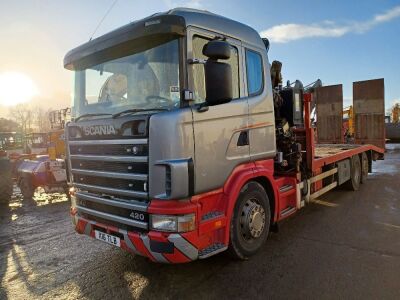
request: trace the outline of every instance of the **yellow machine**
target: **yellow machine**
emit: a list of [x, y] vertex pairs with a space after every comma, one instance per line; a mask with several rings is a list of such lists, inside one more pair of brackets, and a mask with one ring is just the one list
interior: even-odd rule
[[395, 103], [397, 104], [394, 104], [391, 110], [391, 121], [396, 124], [400, 123], [400, 103]]
[[343, 121], [344, 135], [348, 137], [353, 137], [354, 135], [354, 120], [353, 107], [352, 105], [343, 109]]
[[51, 160], [55, 160], [57, 158], [65, 158], [65, 147], [64, 134], [64, 130], [57, 130], [59, 131], [50, 132], [49, 135], [49, 142], [48, 151], [49, 157]]
[[56, 110], [49, 112], [49, 118], [51, 126], [51, 130], [49, 133], [49, 141], [48, 152], [50, 160], [54, 160], [57, 158], [65, 158], [65, 150], [64, 131], [65, 125], [70, 116], [70, 107], [65, 109]]

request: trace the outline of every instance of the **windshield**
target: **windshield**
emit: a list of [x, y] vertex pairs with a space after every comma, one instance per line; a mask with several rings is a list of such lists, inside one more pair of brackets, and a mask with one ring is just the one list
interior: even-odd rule
[[114, 114], [129, 109], [171, 109], [179, 107], [180, 99], [179, 72], [179, 46], [178, 39], [175, 39], [147, 50], [93, 66], [85, 70], [75, 71], [73, 106], [73, 115], [75, 118], [87, 114]]

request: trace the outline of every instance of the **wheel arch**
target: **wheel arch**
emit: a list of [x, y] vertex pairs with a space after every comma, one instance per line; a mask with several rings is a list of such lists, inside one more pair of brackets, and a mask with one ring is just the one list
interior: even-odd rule
[[263, 176], [259, 176], [254, 178], [248, 181], [254, 181], [259, 183], [263, 187], [267, 194], [269, 202], [271, 215], [271, 224], [275, 223], [276, 221], [276, 214], [277, 216], [276, 207], [277, 207], [275, 193], [271, 182], [268, 177]]
[[[273, 174], [273, 160], [267, 160], [264, 165], [257, 165], [253, 163], [244, 164], [237, 167], [235, 169], [226, 182], [223, 188], [223, 191], [225, 195], [227, 204], [226, 211], [226, 215], [230, 223], [232, 219], [235, 205], [241, 191], [245, 185], [251, 181], [255, 181], [262, 185], [268, 195], [270, 203], [270, 208], [273, 207], [273, 214], [271, 217], [271, 222], [276, 222], [278, 206], [277, 202], [278, 198], [277, 190], [274, 189]], [[229, 230], [231, 226], [226, 226], [225, 237], [225, 243], [228, 244], [230, 236]]]

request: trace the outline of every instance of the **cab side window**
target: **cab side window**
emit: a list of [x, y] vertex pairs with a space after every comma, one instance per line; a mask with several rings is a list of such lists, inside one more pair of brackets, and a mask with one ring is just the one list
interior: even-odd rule
[[[205, 82], [204, 65], [198, 64], [192, 64], [193, 76], [193, 84], [195, 103], [198, 104], [205, 102], [206, 95]], [[238, 52], [237, 48], [231, 46], [231, 56], [229, 60], [220, 60], [231, 65], [232, 73], [232, 77], [233, 99], [239, 98], [239, 59]], [[197, 59], [202, 59], [206, 61], [207, 57], [203, 55], [202, 51], [204, 46], [210, 41], [197, 35], [193, 37], [192, 49], [193, 47], [193, 57]]]
[[253, 96], [257, 95], [261, 93], [263, 89], [263, 71], [262, 58], [260, 54], [252, 50], [246, 49], [246, 61], [247, 81], [248, 95]]

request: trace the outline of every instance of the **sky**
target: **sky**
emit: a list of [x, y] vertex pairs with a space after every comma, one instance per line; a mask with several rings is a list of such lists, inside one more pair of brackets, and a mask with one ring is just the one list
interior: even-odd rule
[[[400, 99], [400, 1], [384, 0], [343, 1], [317, 0], [290, 1], [284, 0], [242, 0], [222, 1], [200, 0], [148, 0], [144, 1], [130, 0], [118, 0], [93, 37], [96, 37], [130, 22], [175, 7], [189, 7], [207, 10], [244, 23], [254, 28], [264, 37], [268, 37], [271, 42], [269, 54], [270, 61], [279, 59], [283, 64], [283, 78], [292, 81], [298, 79], [307, 84], [320, 78], [324, 85], [343, 83], [345, 103], [349, 104], [352, 97], [352, 82], [376, 78], [385, 78], [385, 95], [387, 108]], [[31, 81], [23, 86], [31, 86], [33, 98], [28, 104], [57, 109], [69, 106], [72, 87], [72, 73], [63, 68], [63, 56], [71, 49], [89, 40], [98, 24], [115, 0], [0, 0], [0, 98], [4, 89], [11, 86], [6, 82], [1, 82], [2, 74], [22, 74]], [[9, 117], [10, 106], [0, 105], [0, 117]], [[17, 86], [10, 91], [21, 92]]]

